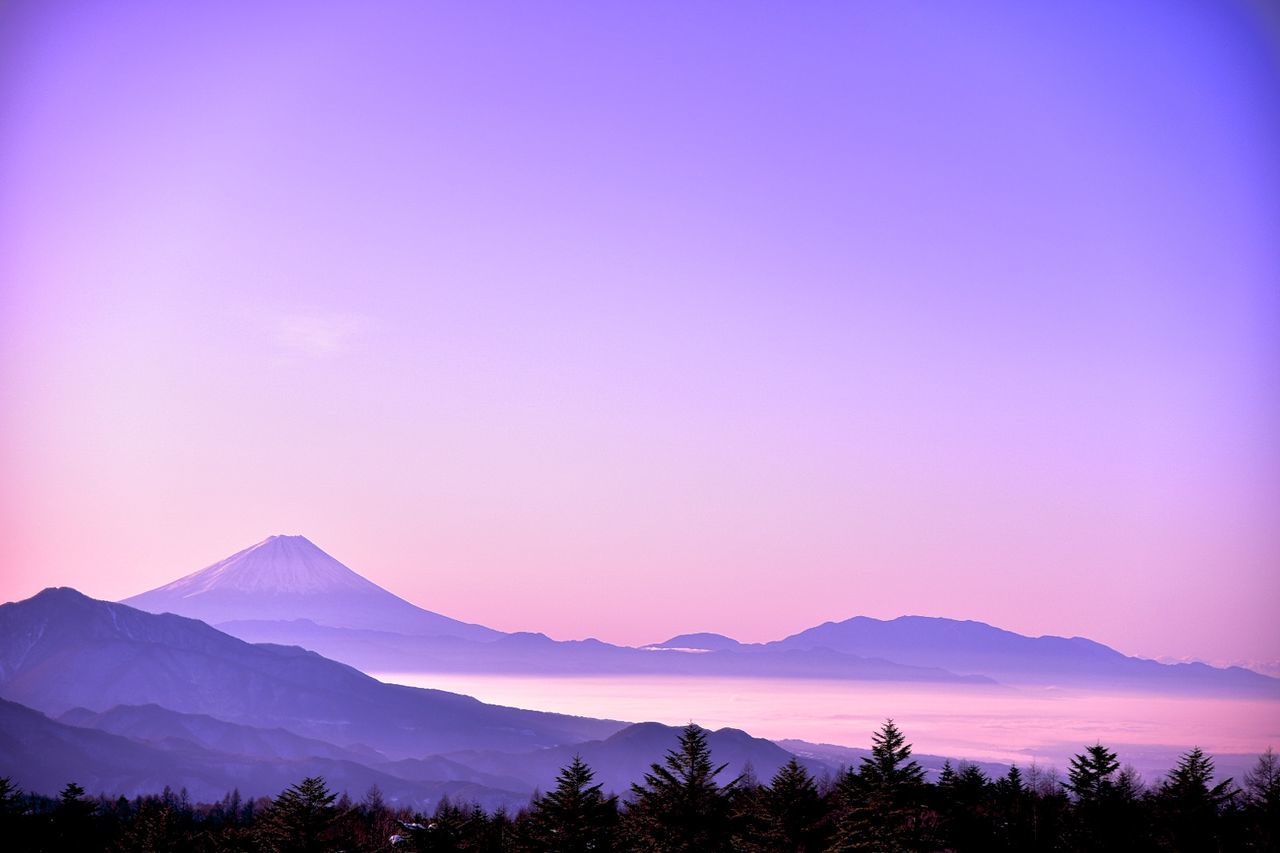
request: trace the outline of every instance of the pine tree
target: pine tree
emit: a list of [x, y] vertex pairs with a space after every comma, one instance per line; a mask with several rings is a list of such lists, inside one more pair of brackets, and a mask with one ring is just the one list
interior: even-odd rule
[[1100, 744], [1085, 748], [1085, 753], [1074, 755], [1070, 766], [1066, 788], [1076, 796], [1078, 802], [1086, 807], [1100, 803], [1108, 797], [1113, 788], [1113, 777], [1120, 766], [1116, 753], [1110, 751]]
[[1258, 759], [1244, 777], [1244, 794], [1245, 812], [1249, 819], [1251, 837], [1250, 842], [1256, 850], [1280, 850], [1280, 758], [1270, 746]]
[[94, 804], [85, 798], [85, 789], [74, 782], [69, 782], [60, 793], [53, 814], [56, 827], [56, 835], [60, 843], [60, 849], [74, 850], [86, 848], [93, 833], [92, 819], [95, 809]]
[[1219, 811], [1236, 795], [1230, 778], [1214, 786], [1214, 763], [1198, 746], [1182, 756], [1157, 793], [1162, 818], [1159, 822], [1175, 849], [1191, 851], [1217, 849]]
[[820, 849], [823, 832], [822, 822], [826, 809], [813, 778], [794, 756], [774, 776], [767, 788], [763, 790], [761, 799], [764, 821], [764, 839], [768, 849], [780, 851], [811, 851]]
[[892, 719], [888, 719], [880, 730], [872, 735], [871, 755], [862, 759], [859, 775], [866, 790], [873, 795], [896, 801], [902, 797], [915, 795], [924, 778], [923, 769], [911, 758], [912, 748]]
[[22, 792], [20, 788], [13, 783], [10, 776], [0, 777], [0, 818], [7, 818], [19, 814], [21, 810], [20, 800]]
[[628, 829], [636, 845], [642, 849], [664, 853], [724, 850], [728, 848], [730, 836], [728, 792], [738, 783], [736, 779], [723, 786], [714, 780], [728, 765], [713, 766], [704, 730], [692, 723], [681, 731], [677, 748], [669, 750], [662, 764], [654, 763], [644, 778], [644, 785], [632, 785], [632, 798], [626, 813]]
[[863, 758], [858, 771], [847, 770], [838, 782], [836, 794], [839, 812], [835, 850], [903, 850], [924, 843], [932, 830], [920, 802], [924, 791], [922, 769], [911, 757], [912, 747], [890, 718], [872, 737], [871, 756]]
[[324, 834], [336, 815], [333, 804], [337, 796], [329, 791], [323, 777], [307, 777], [280, 794], [263, 818], [263, 841], [268, 848], [279, 853], [310, 853], [327, 849]]
[[1143, 830], [1141, 817], [1142, 805], [1130, 780], [1124, 780], [1118, 774], [1120, 763], [1115, 753], [1098, 743], [1072, 758], [1065, 787], [1074, 795], [1072, 842], [1079, 850], [1131, 850], [1140, 843]]
[[11, 777], [0, 777], [0, 838], [17, 840], [21, 834], [22, 816], [22, 790], [12, 782]]
[[569, 853], [611, 849], [617, 828], [618, 812], [616, 797], [602, 795], [602, 784], [592, 784], [594, 773], [576, 754], [573, 761], [560, 771], [554, 790], [534, 799], [529, 817], [531, 824], [531, 848], [535, 850], [562, 851]]

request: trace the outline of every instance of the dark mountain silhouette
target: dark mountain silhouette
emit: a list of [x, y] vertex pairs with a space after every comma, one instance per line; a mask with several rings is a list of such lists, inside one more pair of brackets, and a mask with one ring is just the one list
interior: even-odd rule
[[0, 606], [0, 695], [53, 715], [81, 707], [104, 712], [118, 705], [157, 704], [169, 709], [264, 728], [279, 728], [346, 747], [365, 745], [396, 759], [465, 748], [524, 749], [568, 743], [610, 734], [624, 724], [487, 705], [469, 697], [439, 691], [384, 684], [352, 668], [296, 647], [248, 644], [192, 619], [169, 614], [155, 615], [118, 604], [93, 600], [69, 588], [48, 589], [28, 600]]
[[173, 740], [162, 746], [103, 731], [67, 725], [17, 703], [0, 699], [0, 773], [28, 791], [54, 793], [70, 781], [77, 781], [91, 794], [132, 796], [158, 793], [167, 786], [176, 791], [186, 788], [193, 801], [216, 801], [235, 789], [245, 797], [272, 796], [305, 776], [322, 775], [334, 790], [350, 790], [355, 796], [376, 784], [389, 802], [424, 807], [447, 795], [452, 799], [477, 800], [488, 807], [517, 806], [527, 801], [527, 792], [496, 789], [466, 781], [416, 781], [379, 771], [354, 761], [317, 757], [280, 761], [221, 753]]
[[1194, 692], [1225, 692], [1280, 697], [1280, 681], [1239, 667], [1217, 668], [1202, 664], [1166, 664], [1125, 655], [1105, 645], [1080, 637], [1067, 638], [1052, 636], [1028, 637], [979, 622], [915, 616], [906, 616], [886, 621], [861, 616], [840, 622], [829, 622], [769, 644], [764, 647], [806, 652], [828, 650], [848, 654], [883, 658], [907, 665], [933, 665], [958, 673], [984, 675], [1005, 683], [1152, 689]]
[[[653, 722], [630, 725], [605, 739], [568, 746], [543, 749], [515, 755], [481, 751], [455, 753], [446, 757], [492, 774], [502, 771], [544, 791], [552, 788], [558, 772], [578, 755], [593, 769], [596, 782], [602, 783], [606, 791], [627, 795], [631, 784], [641, 782], [653, 762], [661, 762], [667, 751], [677, 746], [680, 729]], [[792, 753], [770, 741], [754, 737], [738, 729], [724, 728], [707, 732], [707, 741], [715, 763], [728, 765], [716, 781], [726, 785], [750, 767], [756, 776], [766, 782], [792, 757]], [[815, 757], [801, 759], [814, 774], [833, 773], [838, 768], [835, 763]]]
[[416, 607], [354, 572], [302, 536], [276, 535], [203, 569], [168, 584], [124, 600], [124, 604], [153, 613], [176, 613], [214, 625], [231, 620], [287, 620], [305, 618], [324, 625], [351, 628], [371, 628], [411, 635], [459, 637], [479, 641], [496, 639], [502, 632], [462, 622]]

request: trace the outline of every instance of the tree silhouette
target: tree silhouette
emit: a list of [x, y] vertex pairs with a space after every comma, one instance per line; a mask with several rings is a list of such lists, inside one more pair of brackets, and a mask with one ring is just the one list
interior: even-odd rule
[[1255, 850], [1280, 850], [1280, 758], [1269, 746], [1244, 777], [1244, 810], [1250, 826], [1250, 840]]
[[863, 758], [857, 772], [846, 770], [837, 785], [838, 816], [835, 846], [841, 850], [900, 850], [922, 843], [931, 831], [930, 820], [920, 805], [924, 774], [922, 768], [911, 757], [912, 747], [890, 718], [872, 737], [871, 756]]
[[602, 795], [602, 784], [592, 784], [594, 773], [576, 754], [571, 763], [560, 771], [554, 790], [534, 799], [529, 817], [532, 829], [531, 849], [572, 853], [611, 849], [618, 824], [618, 811], [616, 797]]
[[859, 776], [866, 791], [894, 801], [904, 795], [912, 795], [922, 782], [924, 775], [922, 768], [911, 758], [912, 748], [892, 719], [888, 719], [879, 731], [872, 735], [871, 755], [862, 759]]
[[821, 849], [823, 832], [822, 820], [825, 813], [825, 807], [813, 778], [794, 756], [774, 776], [769, 786], [762, 791], [759, 803], [762, 810], [762, 840], [766, 849], [778, 851], [812, 851]]
[[1214, 763], [1198, 746], [1182, 756], [1157, 793], [1161, 826], [1174, 848], [1187, 851], [1216, 849], [1220, 809], [1236, 795], [1230, 779], [1214, 785]]
[[337, 796], [329, 791], [323, 777], [307, 777], [279, 795], [264, 818], [263, 840], [268, 848], [279, 853], [310, 853], [327, 849], [323, 834], [335, 817], [334, 802]]
[[678, 746], [668, 752], [662, 764], [654, 763], [644, 777], [644, 783], [632, 786], [632, 800], [627, 808], [628, 828], [633, 841], [642, 849], [656, 851], [711, 851], [727, 849], [729, 842], [729, 792], [737, 783], [737, 778], [722, 787], [714, 780], [728, 765], [715, 766], [712, 762], [705, 732], [694, 723], [681, 730]]

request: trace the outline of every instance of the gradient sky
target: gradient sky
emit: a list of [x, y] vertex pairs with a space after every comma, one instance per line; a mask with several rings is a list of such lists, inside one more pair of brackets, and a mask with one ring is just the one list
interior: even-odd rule
[[639, 643], [694, 629], [768, 640], [829, 619], [914, 613], [979, 619], [1025, 633], [1086, 634], [1129, 653], [1256, 661], [1280, 658], [1280, 25], [1249, 2], [441, 4], [87, 3], [18, 0], [0, 11], [0, 600], [63, 584], [114, 600], [171, 580], [274, 533], [302, 533], [367, 577], [432, 610], [499, 628]]

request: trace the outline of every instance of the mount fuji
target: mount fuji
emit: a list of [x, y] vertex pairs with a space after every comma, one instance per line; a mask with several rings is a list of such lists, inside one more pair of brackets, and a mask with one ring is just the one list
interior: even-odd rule
[[505, 636], [499, 631], [466, 623], [417, 607], [359, 575], [302, 536], [274, 535], [229, 557], [161, 587], [124, 599], [121, 603], [153, 613], [175, 613], [215, 625], [235, 621], [293, 622], [299, 619], [322, 626], [345, 629], [372, 629], [419, 637], [447, 637], [484, 642]]

